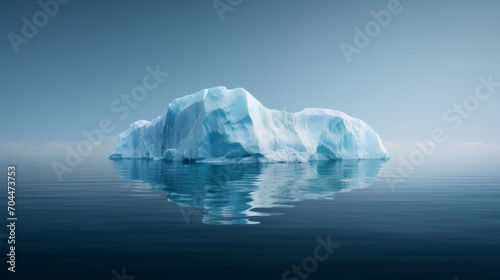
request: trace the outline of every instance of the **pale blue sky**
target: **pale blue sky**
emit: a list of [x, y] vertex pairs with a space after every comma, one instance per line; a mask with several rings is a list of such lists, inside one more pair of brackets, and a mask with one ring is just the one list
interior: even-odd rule
[[[385, 141], [411, 141], [424, 138], [436, 127], [451, 127], [442, 118], [443, 112], [473, 93], [478, 83], [477, 76], [492, 74], [493, 80], [500, 81], [500, 1], [401, 1], [402, 11], [392, 17], [390, 23], [348, 63], [339, 47], [342, 42], [354, 44], [355, 26], [362, 28], [374, 18], [369, 11], [385, 9], [389, 1], [295, 1], [246, 0], [225, 14], [222, 22], [211, 1], [72, 1], [59, 7], [58, 13], [26, 44], [21, 44], [17, 55], [6, 35], [10, 32], [21, 34], [22, 17], [32, 18], [34, 13], [41, 9], [37, 2], [7, 0], [0, 3], [1, 59], [0, 143], [13, 142], [40, 144], [48, 142], [75, 142], [85, 138], [80, 130], [97, 128], [101, 119], [110, 118], [116, 126], [115, 135], [124, 130], [135, 120], [153, 118], [163, 113], [172, 99], [212, 86], [244, 87], [269, 108], [299, 111], [306, 107], [320, 107], [340, 110], [364, 120], [376, 130]], [[448, 130], [452, 141], [475, 141], [500, 142], [499, 116], [500, 92], [500, 87], [456, 131]], [[141, 83], [148, 65], [157, 66], [171, 74], [122, 120], [109, 108], [112, 102]]]

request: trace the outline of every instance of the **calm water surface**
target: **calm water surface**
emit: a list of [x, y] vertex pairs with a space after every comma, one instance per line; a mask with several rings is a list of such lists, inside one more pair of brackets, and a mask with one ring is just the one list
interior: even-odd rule
[[[111, 160], [86, 161], [71, 173], [65, 174], [63, 183], [58, 181], [48, 160], [17, 162], [17, 261], [15, 274], [6, 273], [6, 239], [1, 239], [2, 279], [132, 279], [125, 276], [135, 276], [134, 280], [159, 279], [293, 279], [500, 279], [500, 168], [490, 165], [452, 168], [436, 165], [424, 169], [392, 188], [385, 177], [391, 172], [384, 161], [346, 161], [300, 164], [234, 165], [178, 164], [144, 160]], [[320, 238], [339, 245], [322, 261], [312, 260]], [[302, 275], [294, 274], [292, 266], [304, 266], [301, 270]], [[6, 207], [6, 192], [1, 192], [0, 199]], [[0, 219], [5, 224], [6, 211], [1, 210]], [[6, 171], [1, 173], [0, 180], [6, 182]], [[5, 171], [9, 162], [2, 162]]]

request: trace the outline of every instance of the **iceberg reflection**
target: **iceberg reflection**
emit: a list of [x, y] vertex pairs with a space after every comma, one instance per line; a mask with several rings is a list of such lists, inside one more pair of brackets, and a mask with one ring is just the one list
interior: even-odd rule
[[258, 209], [285, 207], [291, 207], [291, 202], [297, 202], [309, 199], [332, 199], [335, 193], [349, 191], [353, 189], [366, 188], [377, 180], [385, 161], [377, 160], [352, 160], [315, 162], [296, 164], [199, 164], [166, 163], [162, 161], [142, 160], [119, 160], [113, 161], [116, 174], [130, 180], [140, 180], [150, 184], [153, 188], [165, 191], [168, 201], [175, 203], [187, 214], [195, 212], [202, 215], [202, 222], [209, 224], [246, 224], [259, 223], [249, 219], [256, 216], [265, 216], [271, 214], [259, 212]]

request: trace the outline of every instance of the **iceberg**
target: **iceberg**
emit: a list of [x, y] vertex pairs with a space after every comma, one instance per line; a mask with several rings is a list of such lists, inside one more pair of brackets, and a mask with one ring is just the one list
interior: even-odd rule
[[388, 159], [389, 155], [378, 134], [362, 120], [351, 117], [342, 112], [326, 109], [308, 108], [296, 113], [268, 109], [243, 88], [228, 89], [224, 87], [215, 87], [172, 100], [164, 114], [150, 121], [141, 120], [133, 123], [127, 130], [116, 137], [115, 149], [109, 159], [161, 159], [165, 161], [230, 162], [246, 163], [261, 162], [302, 162], [347, 159]]

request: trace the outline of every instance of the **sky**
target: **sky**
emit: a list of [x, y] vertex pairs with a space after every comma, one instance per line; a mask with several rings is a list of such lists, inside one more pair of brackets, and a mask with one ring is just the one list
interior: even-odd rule
[[[436, 128], [444, 128], [450, 142], [461, 148], [482, 144], [499, 151], [500, 135], [499, 123], [500, 87], [491, 85], [500, 80], [499, 1], [413, 1], [409, 0], [353, 1], [288, 0], [144, 1], [69, 1], [41, 0], [53, 14], [48, 16], [38, 1], [3, 0], [0, 4], [0, 51], [1, 55], [0, 112], [0, 153], [27, 151], [26, 146], [59, 148], [86, 139], [81, 130], [97, 129], [102, 118], [111, 120], [115, 129], [107, 135], [112, 146], [112, 138], [138, 119], [150, 120], [164, 113], [171, 100], [206, 88], [223, 85], [229, 88], [244, 87], [268, 108], [297, 112], [309, 106], [339, 110], [368, 123], [393, 150], [397, 146], [428, 138]], [[134, 87], [142, 85], [143, 79], [148, 73], [147, 67], [168, 73], [144, 99], [130, 107], [125, 117], [112, 109], [112, 104], [124, 104], [122, 96], [129, 95]], [[491, 94], [482, 100], [473, 98], [477, 88], [481, 84], [479, 77], [490, 81]], [[473, 110], [459, 114], [454, 106], [466, 101]], [[35, 33], [25, 27], [26, 21], [40, 24]], [[483, 84], [482, 96], [489, 92]]]

